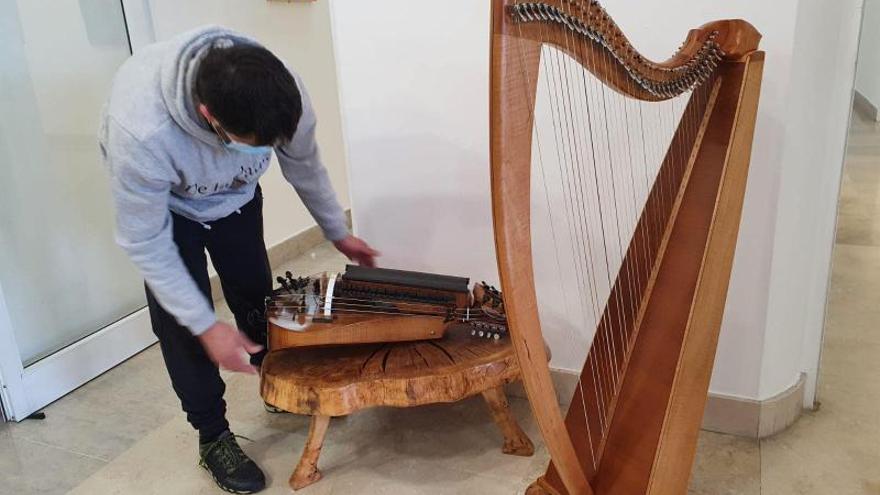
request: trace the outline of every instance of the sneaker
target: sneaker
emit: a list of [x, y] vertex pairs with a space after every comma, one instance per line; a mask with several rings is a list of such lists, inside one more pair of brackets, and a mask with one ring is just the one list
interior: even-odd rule
[[218, 486], [225, 491], [238, 494], [251, 494], [256, 493], [264, 489], [266, 485], [265, 475], [256, 464], [241, 449], [236, 440], [237, 436], [228, 431], [220, 436], [217, 440], [200, 446], [200, 458], [199, 465], [209, 472]]
[[255, 354], [251, 355], [249, 359], [251, 365], [255, 366], [256, 368], [260, 369], [265, 358], [268, 352], [268, 350], [264, 348], [264, 349]]

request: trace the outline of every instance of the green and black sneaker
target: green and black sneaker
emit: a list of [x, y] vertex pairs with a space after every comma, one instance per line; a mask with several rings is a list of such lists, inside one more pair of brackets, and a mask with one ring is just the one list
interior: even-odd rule
[[265, 476], [256, 463], [247, 456], [237, 443], [235, 435], [227, 431], [220, 436], [217, 440], [200, 446], [200, 458], [199, 465], [209, 472], [218, 486], [225, 491], [238, 494], [252, 494], [263, 490], [266, 485]]

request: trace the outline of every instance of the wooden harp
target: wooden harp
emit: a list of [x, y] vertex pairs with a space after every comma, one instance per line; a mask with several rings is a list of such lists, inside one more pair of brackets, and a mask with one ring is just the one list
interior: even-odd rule
[[[665, 62], [653, 62], [638, 53], [604, 9], [595, 0], [493, 0], [491, 55], [491, 180], [496, 248], [509, 326], [531, 407], [552, 460], [546, 473], [528, 488], [530, 494], [602, 495], [683, 494], [687, 491], [717, 343], [739, 226], [765, 54], [757, 50], [760, 34], [742, 19], [712, 22], [690, 32], [680, 50]], [[577, 288], [562, 294], [585, 308], [570, 328], [584, 335], [585, 360], [566, 415], [561, 413], [548, 363], [544, 337], [553, 337], [536, 296], [535, 204], [546, 195], [553, 237], [566, 237], [571, 250], [553, 249], [560, 280], [568, 277]], [[554, 161], [559, 185], [548, 193], [547, 165]], [[539, 109], [541, 95], [550, 103]]]

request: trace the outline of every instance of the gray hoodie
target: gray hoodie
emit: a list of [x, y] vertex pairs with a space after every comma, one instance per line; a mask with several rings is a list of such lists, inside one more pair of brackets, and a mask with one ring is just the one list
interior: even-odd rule
[[[227, 149], [197, 114], [194, 103], [194, 79], [199, 62], [210, 47], [241, 43], [257, 44], [254, 40], [220, 27], [205, 27], [147, 47], [126, 61], [115, 76], [110, 96], [103, 113], [99, 135], [101, 151], [110, 173], [116, 210], [116, 240], [137, 266], [160, 304], [195, 335], [201, 334], [216, 321], [214, 312], [185, 267], [172, 237], [172, 212], [210, 227], [207, 223], [231, 215], [253, 198], [258, 180], [267, 169], [272, 155], [253, 155]], [[300, 77], [294, 74], [303, 102], [303, 114], [292, 141], [274, 149], [286, 180], [290, 182], [329, 240], [338, 240], [348, 235], [346, 220], [321, 161], [315, 139], [316, 117]]]

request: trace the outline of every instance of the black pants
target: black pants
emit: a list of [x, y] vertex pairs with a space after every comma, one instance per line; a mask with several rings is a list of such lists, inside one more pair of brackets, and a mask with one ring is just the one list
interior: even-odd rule
[[[265, 299], [271, 292], [271, 273], [263, 236], [262, 195], [258, 187], [255, 197], [238, 212], [208, 224], [209, 228], [173, 213], [173, 237], [185, 265], [202, 292], [211, 301], [210, 287], [205, 250], [209, 253], [213, 264], [218, 273], [226, 300], [235, 317], [237, 326], [255, 342], [266, 345]], [[223, 396], [226, 389], [216, 366], [208, 357], [197, 338], [185, 327], [178, 324], [175, 318], [163, 309], [147, 286], [147, 299], [153, 330], [159, 340], [164, 359], [173, 387], [192, 426], [199, 431], [202, 440], [214, 439], [229, 427], [225, 416], [226, 406]]]

